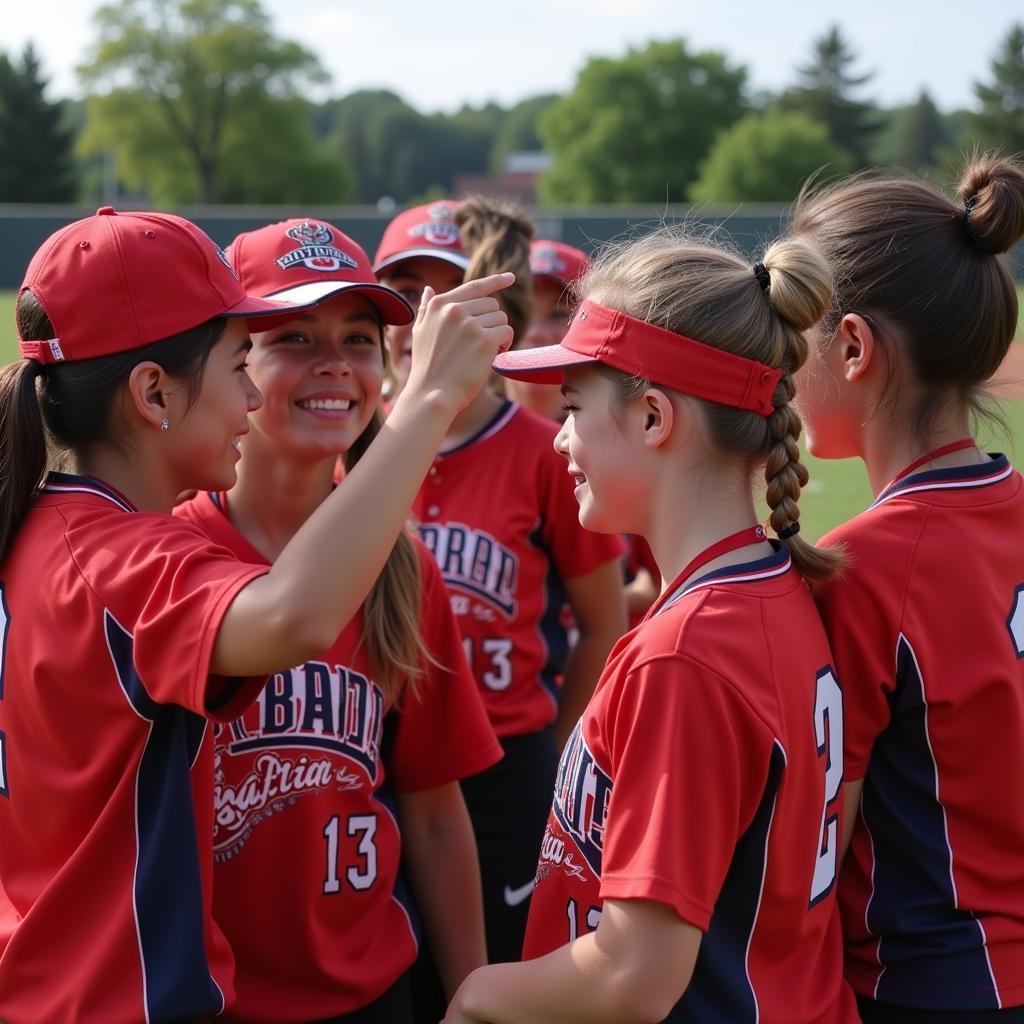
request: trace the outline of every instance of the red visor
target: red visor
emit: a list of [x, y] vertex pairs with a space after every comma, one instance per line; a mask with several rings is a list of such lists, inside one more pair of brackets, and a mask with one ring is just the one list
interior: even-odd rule
[[493, 369], [507, 377], [530, 382], [560, 384], [566, 367], [598, 362], [698, 398], [768, 416], [774, 411], [772, 397], [783, 371], [741, 357], [589, 301], [584, 301], [570, 324], [568, 332], [558, 345], [510, 351], [497, 356]]

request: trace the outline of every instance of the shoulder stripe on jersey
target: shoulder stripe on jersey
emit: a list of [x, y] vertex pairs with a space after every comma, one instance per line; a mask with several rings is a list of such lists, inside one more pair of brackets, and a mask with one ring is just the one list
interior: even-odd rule
[[683, 597], [697, 590], [728, 583], [748, 583], [771, 578], [785, 574], [792, 568], [792, 560], [786, 548], [781, 548], [775, 554], [759, 561], [721, 568], [682, 586], [667, 599], [653, 614], [657, 616], [676, 603]]
[[897, 481], [884, 490], [874, 502], [870, 508], [876, 507], [895, 497], [927, 491], [965, 489], [977, 488], [997, 483], [1012, 475], [1014, 470], [1004, 455], [993, 455], [991, 463], [924, 472], [910, 476], [903, 480]]
[[438, 457], [443, 459], [460, 452], [495, 435], [508, 424], [519, 408], [518, 404], [508, 399], [504, 399], [502, 404], [491, 419], [474, 435], [452, 449], [439, 453]]
[[108, 500], [124, 511], [129, 512], [137, 511], [130, 503], [111, 488], [91, 477], [53, 472], [49, 474], [40, 490], [44, 493], [82, 493], [91, 494]]
[[891, 721], [876, 741], [862, 793], [861, 816], [871, 838], [873, 854], [872, 889], [865, 916], [870, 933], [879, 936], [877, 955], [881, 970], [875, 983], [875, 998], [899, 1006], [910, 1000], [921, 1009], [974, 1010], [999, 1008], [1001, 1000], [991, 968], [984, 931], [972, 913], [960, 906], [946, 809], [942, 800], [942, 782], [930, 735], [928, 694], [919, 659], [908, 638], [902, 632], [897, 639], [895, 688], [889, 698]]

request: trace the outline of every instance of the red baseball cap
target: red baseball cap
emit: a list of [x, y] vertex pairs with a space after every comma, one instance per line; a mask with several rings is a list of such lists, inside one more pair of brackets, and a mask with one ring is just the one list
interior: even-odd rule
[[451, 200], [440, 200], [405, 210], [391, 221], [386, 228], [375, 257], [373, 268], [378, 274], [385, 268], [403, 260], [418, 257], [435, 257], [465, 270], [470, 261], [463, 251], [459, 231], [454, 219], [459, 204]]
[[530, 267], [533, 277], [549, 277], [566, 287], [577, 281], [590, 266], [590, 259], [583, 251], [561, 242], [538, 238], [531, 243], [530, 252]]
[[599, 362], [692, 396], [767, 416], [774, 412], [773, 395], [783, 371], [728, 352], [586, 300], [575, 315], [564, 338], [556, 345], [500, 353], [492, 367], [504, 376], [529, 382], [561, 384], [565, 368]]
[[332, 225], [323, 221], [297, 218], [272, 224], [237, 236], [228, 248], [227, 257], [247, 290], [257, 295], [304, 304], [317, 303], [344, 291], [352, 290], [361, 294], [375, 306], [386, 324], [404, 325], [412, 322], [416, 313], [406, 300], [393, 290], [378, 282], [365, 251], [351, 238]]
[[43, 307], [56, 335], [44, 341], [19, 339], [21, 356], [43, 363], [82, 360], [135, 349], [172, 336], [217, 317], [258, 319], [261, 329], [293, 319], [309, 304], [265, 300], [248, 295], [229, 265], [223, 251], [194, 223], [172, 214], [149, 212], [119, 213], [107, 205], [91, 217], [76, 221], [55, 232], [34, 254], [20, 290], [30, 289]]

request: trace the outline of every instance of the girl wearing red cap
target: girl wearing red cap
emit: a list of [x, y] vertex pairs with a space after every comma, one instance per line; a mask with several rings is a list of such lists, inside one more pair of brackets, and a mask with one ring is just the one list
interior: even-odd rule
[[[236, 955], [236, 1000], [227, 1013], [232, 1021], [280, 1023], [314, 1021], [402, 1024], [411, 1014], [405, 973], [416, 957], [416, 916], [399, 875], [400, 853], [450, 994], [472, 969], [486, 962], [478, 864], [473, 832], [457, 780], [489, 767], [502, 756], [465, 659], [441, 573], [423, 544], [402, 533], [362, 609], [328, 649], [269, 678], [259, 700], [235, 721], [215, 727], [214, 916]], [[333, 471], [339, 454], [350, 474], [384, 425], [378, 405], [386, 361], [382, 325], [411, 323], [414, 311], [394, 292], [377, 283], [363, 249], [331, 224], [298, 218], [238, 236], [227, 253], [249, 293], [290, 300], [315, 294], [321, 303], [298, 318], [254, 335], [249, 370], [264, 399], [243, 442], [237, 484], [228, 491], [203, 493], [175, 510], [214, 540], [248, 562], [272, 562], [334, 490]]]
[[[799, 538], [799, 493], [808, 476], [800, 461], [792, 376], [807, 357], [803, 331], [819, 319], [829, 302], [830, 276], [822, 259], [802, 243], [774, 244], [758, 266], [665, 229], [604, 253], [581, 283], [584, 300], [560, 346], [506, 353], [494, 364], [504, 375], [561, 382], [569, 416], [556, 442], [574, 482], [580, 520], [589, 530], [637, 533], [649, 540], [667, 584], [647, 618], [613, 648], [596, 691], [563, 752], [541, 850], [522, 963], [488, 966], [471, 974], [448, 1010], [447, 1024], [466, 1022], [761, 1022], [765, 1024], [846, 1024], [857, 1020], [852, 994], [844, 987], [834, 894], [842, 771], [842, 694], [824, 633], [805, 580], [829, 578], [840, 560], [836, 552], [821, 552]], [[775, 543], [757, 522], [751, 471], [764, 468]]]
[[[207, 718], [230, 722], [261, 692], [266, 675], [311, 657], [330, 643], [357, 610], [398, 536], [416, 487], [452, 416], [484, 377], [495, 349], [510, 340], [505, 318], [488, 294], [508, 281], [477, 282], [422, 308], [407, 399], [396, 404], [392, 422], [348, 480], [296, 534], [273, 564], [241, 561], [169, 512], [182, 489], [227, 489], [235, 482], [238, 442], [261, 398], [246, 374], [249, 323], [272, 327], [278, 314], [293, 319], [301, 307], [247, 296], [218, 248], [192, 223], [165, 213], [119, 214], [107, 208], [50, 236], [31, 261], [16, 307], [22, 359], [0, 376], [0, 927], [0, 1018], [12, 1024], [132, 1024], [206, 1019], [233, 999], [231, 950], [211, 918], [213, 752]], [[46, 474], [48, 447], [61, 452], [67, 472]]]
[[846, 972], [866, 1022], [947, 1022], [1024, 1021], [1024, 893], [1021, 872], [1024, 837], [1024, 805], [1015, 784], [1024, 774], [1024, 481], [1004, 456], [980, 451], [970, 429], [987, 387], [1009, 351], [1017, 322], [1017, 300], [1011, 268], [1000, 259], [1024, 235], [1024, 165], [989, 158], [972, 161], [961, 177], [958, 203], [921, 181], [865, 176], [799, 199], [792, 230], [817, 246], [837, 269], [834, 307], [811, 336], [813, 354], [800, 384], [810, 451], [822, 458], [862, 458], [876, 499], [871, 507], [823, 539], [848, 549], [851, 567], [838, 584], [821, 588], [820, 604], [850, 708], [845, 732], [847, 793], [852, 841], [838, 888], [846, 943]]

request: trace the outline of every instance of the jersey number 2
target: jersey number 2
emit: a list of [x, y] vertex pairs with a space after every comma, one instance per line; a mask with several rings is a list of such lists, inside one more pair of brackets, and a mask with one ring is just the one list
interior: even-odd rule
[[829, 806], [837, 799], [843, 779], [843, 693], [830, 667], [818, 672], [816, 680], [814, 718], [816, 745], [819, 758], [825, 758], [825, 782], [818, 850], [810, 893], [809, 906], [813, 906], [828, 894], [832, 888], [836, 877], [838, 846], [838, 812], [829, 815]]
[[[348, 866], [345, 873], [347, 881], [354, 890], [363, 891], [371, 887], [377, 876], [377, 851], [374, 841], [377, 825], [376, 815], [351, 815], [347, 820], [346, 832], [349, 837], [358, 837], [356, 852], [363, 862], [358, 866]], [[323, 890], [324, 894], [337, 894], [341, 886], [339, 875], [340, 819], [335, 815], [330, 818], [323, 831], [327, 844], [327, 867]]]

